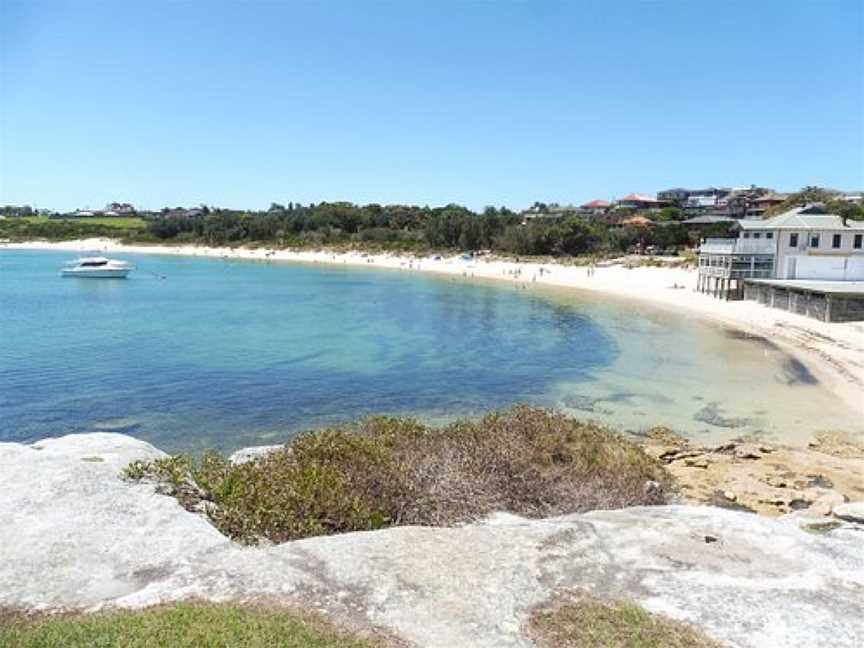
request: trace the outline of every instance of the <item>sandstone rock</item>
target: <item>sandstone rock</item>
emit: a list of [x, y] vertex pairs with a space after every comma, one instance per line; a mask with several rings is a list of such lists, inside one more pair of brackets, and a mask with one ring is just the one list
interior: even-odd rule
[[760, 459], [766, 454], [770, 453], [772, 450], [766, 446], [758, 446], [754, 444], [739, 444], [734, 449], [734, 456], [740, 459]]
[[691, 467], [701, 468], [705, 469], [709, 467], [709, 462], [706, 458], [702, 457], [693, 458], [685, 459], [685, 465]]
[[839, 506], [843, 505], [846, 499], [842, 494], [832, 490], [826, 490], [821, 493], [818, 493], [811, 503], [810, 510], [816, 515], [828, 516]]
[[864, 458], [864, 439], [859, 435], [854, 435], [842, 432], [820, 432], [815, 435], [815, 439], [809, 443], [809, 446], [830, 455], [840, 457], [851, 457]]
[[[642, 442], [646, 452], [662, 460], [678, 483], [685, 502], [746, 509], [769, 515], [781, 515], [800, 507], [815, 506], [824, 516], [828, 505], [843, 499], [860, 499], [860, 493], [864, 492], [864, 459], [853, 456], [837, 456], [802, 448], [772, 446], [744, 440], [732, 441], [709, 448], [690, 442], [683, 441], [673, 448], [669, 447], [665, 439], [658, 441], [651, 436]], [[709, 462], [706, 469], [693, 470], [694, 464], [703, 457]], [[723, 495], [727, 490], [735, 493], [738, 499], [733, 503]]]
[[762, 481], [772, 487], [777, 488], [786, 488], [790, 486], [789, 480], [787, 478], [777, 475], [767, 475]]
[[229, 460], [235, 464], [242, 464], [270, 453], [283, 448], [283, 445], [263, 445], [244, 448], [236, 451], [230, 455]]
[[836, 517], [843, 520], [860, 524], [864, 524], [864, 501], [860, 501], [854, 502], [840, 504], [833, 507], [832, 514]]
[[[268, 598], [317, 607], [358, 624], [376, 624], [419, 646], [464, 647], [532, 646], [521, 630], [531, 610], [565, 589], [583, 589], [597, 596], [632, 600], [653, 611], [700, 626], [711, 637], [735, 646], [774, 648], [823, 645], [829, 632], [832, 647], [860, 646], [864, 630], [864, 534], [837, 530], [822, 535], [803, 532], [794, 524], [745, 513], [700, 506], [647, 507], [529, 520], [506, 514], [457, 528], [401, 528], [308, 539], [276, 546], [241, 547], [224, 538], [203, 518], [182, 509], [173, 499], [155, 494], [153, 485], [124, 482], [118, 473], [130, 461], [162, 455], [152, 446], [119, 434], [66, 436], [31, 446], [0, 443], [0, 606], [36, 609], [140, 606], [187, 598], [214, 600]], [[81, 461], [98, 455], [103, 461]]]

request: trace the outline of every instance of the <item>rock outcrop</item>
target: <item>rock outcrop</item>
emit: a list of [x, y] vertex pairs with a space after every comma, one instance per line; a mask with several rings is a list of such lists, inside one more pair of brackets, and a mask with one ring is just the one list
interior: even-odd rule
[[864, 501], [841, 504], [834, 507], [832, 511], [833, 515], [838, 519], [864, 525]]
[[161, 455], [153, 446], [123, 435], [99, 433], [50, 439], [31, 446], [0, 443], [0, 606], [36, 609], [140, 606], [191, 597], [215, 600], [264, 598], [318, 607], [352, 624], [380, 626], [419, 646], [531, 646], [523, 627], [531, 609], [563, 590], [581, 588], [601, 597], [635, 600], [649, 610], [694, 624], [713, 637], [734, 646], [859, 646], [864, 644], [864, 530], [846, 522], [821, 534], [807, 533], [792, 522], [705, 506], [648, 507], [530, 520], [500, 513], [481, 523], [455, 528], [402, 528], [308, 539], [276, 546], [242, 547], [222, 537], [205, 519], [182, 509], [172, 498], [156, 494], [153, 485], [126, 483], [119, 474], [129, 461]]
[[664, 463], [680, 485], [682, 498], [689, 503], [709, 504], [775, 516], [796, 512], [811, 517], [829, 516], [835, 507], [850, 501], [864, 499], [864, 449], [852, 439], [823, 436], [808, 448], [783, 447], [751, 442], [730, 442], [713, 446], [704, 446], [678, 436], [664, 428], [655, 428], [642, 443], [646, 452]]

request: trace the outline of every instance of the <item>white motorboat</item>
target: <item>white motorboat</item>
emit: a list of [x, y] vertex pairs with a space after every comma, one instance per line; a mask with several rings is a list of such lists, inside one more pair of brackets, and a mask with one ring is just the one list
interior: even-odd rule
[[110, 259], [103, 257], [82, 257], [70, 263], [61, 270], [61, 277], [98, 278], [126, 278], [132, 268], [127, 262], [119, 260]]

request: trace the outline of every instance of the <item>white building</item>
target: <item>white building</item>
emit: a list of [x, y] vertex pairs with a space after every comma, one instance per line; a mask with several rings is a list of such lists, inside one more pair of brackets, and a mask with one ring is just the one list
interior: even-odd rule
[[768, 219], [745, 219], [738, 221], [739, 238], [710, 238], [703, 241], [699, 249], [699, 265], [698, 290], [726, 299], [736, 299], [744, 296], [744, 283], [748, 280], [782, 281], [786, 280], [836, 282], [864, 282], [864, 221], [845, 221], [838, 215], [826, 213], [820, 204], [797, 208]]
[[739, 240], [773, 240], [774, 260], [773, 279], [781, 279], [856, 281], [864, 280], [864, 222], [848, 220], [844, 223], [842, 218], [834, 214], [825, 213], [820, 207], [809, 206], [795, 209], [765, 220], [742, 220], [739, 224], [740, 229]]

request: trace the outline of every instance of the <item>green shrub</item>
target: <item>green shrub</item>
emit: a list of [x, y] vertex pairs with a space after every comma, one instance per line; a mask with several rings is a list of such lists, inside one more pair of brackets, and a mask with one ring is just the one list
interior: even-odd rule
[[250, 544], [264, 538], [277, 542], [316, 535], [375, 529], [397, 525], [448, 525], [477, 519], [496, 511], [508, 511], [534, 518], [602, 508], [665, 503], [672, 481], [665, 469], [636, 445], [603, 426], [569, 419], [558, 413], [520, 405], [504, 413], [492, 413], [477, 421], [460, 421], [436, 430], [411, 419], [374, 417], [354, 425], [300, 434], [283, 448], [237, 466], [218, 454], [209, 453], [200, 458], [174, 457], [130, 464], [124, 475], [132, 480], [155, 479], [166, 493], [173, 495], [187, 508], [203, 507], [210, 519], [225, 535]]

